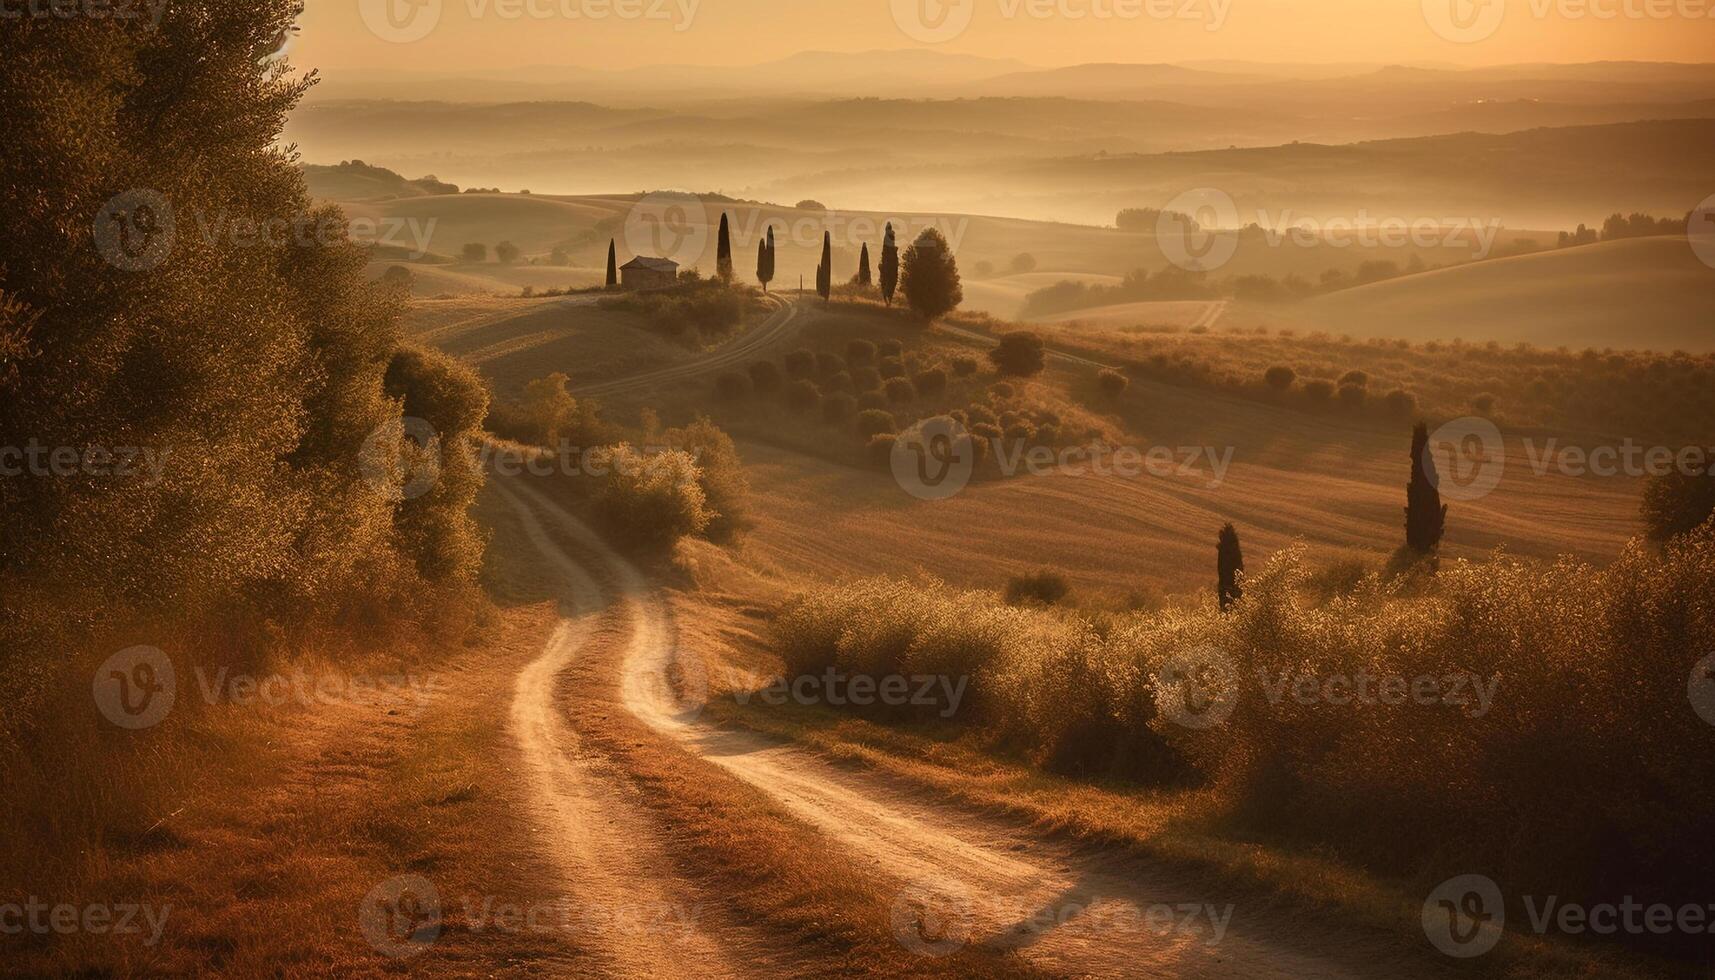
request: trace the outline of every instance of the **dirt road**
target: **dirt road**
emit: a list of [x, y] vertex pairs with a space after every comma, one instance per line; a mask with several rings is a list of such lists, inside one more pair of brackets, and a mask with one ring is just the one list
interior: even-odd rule
[[[504, 488], [548, 565], [586, 596], [597, 590], [628, 613], [621, 683], [626, 707], [649, 726], [670, 737], [703, 763], [713, 764], [770, 795], [791, 813], [821, 830], [833, 845], [856, 854], [899, 887], [890, 911], [898, 942], [927, 959], [972, 944], [1016, 949], [1034, 965], [1069, 975], [1148, 977], [1355, 977], [1376, 975], [1374, 963], [1401, 961], [1398, 948], [1306, 918], [1264, 900], [1234, 895], [1184, 873], [1044, 839], [1017, 826], [937, 802], [880, 778], [835, 767], [813, 753], [699, 722], [706, 668], [699, 652], [681, 649], [670, 615], [645, 577], [571, 515], [528, 485], [514, 482]], [[669, 894], [673, 888], [646, 854], [647, 837], [622, 809], [607, 812], [598, 773], [578, 769], [576, 747], [552, 720], [553, 672], [575, 654], [579, 627], [575, 617], [564, 622], [542, 658], [520, 679], [514, 717], [525, 733], [520, 746], [541, 769], [544, 805], [563, 816], [568, 833], [608, 815], [595, 842], [568, 844], [568, 862], [596, 879]], [[639, 966], [720, 973], [730, 959], [719, 936], [701, 935], [671, 948], [634, 950]], [[1437, 975], [1427, 962], [1420, 970], [1403, 963], [1388, 971], [1393, 976]]]

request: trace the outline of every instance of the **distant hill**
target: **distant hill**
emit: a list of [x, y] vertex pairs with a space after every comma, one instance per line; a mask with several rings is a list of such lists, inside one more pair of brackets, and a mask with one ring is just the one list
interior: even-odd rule
[[409, 179], [389, 169], [370, 165], [354, 160], [335, 165], [308, 165], [303, 168], [313, 197], [332, 200], [357, 201], [458, 193], [459, 187], [430, 177]]
[[1624, 240], [1489, 261], [1427, 272], [1329, 294], [1294, 308], [1293, 316], [1331, 332], [1421, 340], [1462, 338], [1474, 341], [1524, 342], [1547, 347], [1715, 351], [1715, 270], [1701, 263], [1681, 236]]

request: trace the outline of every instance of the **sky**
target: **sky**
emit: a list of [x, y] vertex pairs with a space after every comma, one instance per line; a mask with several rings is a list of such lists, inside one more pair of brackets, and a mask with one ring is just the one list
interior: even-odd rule
[[912, 47], [1017, 60], [1043, 67], [1090, 62], [1179, 62], [1211, 59], [1303, 63], [1430, 63], [1467, 65], [1610, 60], [1708, 61], [1715, 50], [1715, 0], [308, 0], [291, 60], [327, 73], [356, 69], [443, 73], [555, 64], [608, 69], [664, 64], [747, 65], [811, 50], [851, 52]]

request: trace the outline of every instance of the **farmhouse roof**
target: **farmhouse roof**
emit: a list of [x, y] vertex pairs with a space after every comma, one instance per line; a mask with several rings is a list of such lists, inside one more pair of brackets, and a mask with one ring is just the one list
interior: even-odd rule
[[620, 268], [629, 269], [644, 269], [653, 271], [676, 272], [678, 268], [678, 263], [670, 259], [641, 256], [636, 256]]

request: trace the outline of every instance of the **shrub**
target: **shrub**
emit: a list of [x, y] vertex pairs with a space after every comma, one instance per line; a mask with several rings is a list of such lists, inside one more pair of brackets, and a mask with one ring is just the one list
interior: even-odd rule
[[1026, 331], [1014, 331], [1002, 335], [998, 345], [987, 354], [989, 358], [999, 372], [1005, 375], [1030, 376], [1041, 372], [1045, 365], [1044, 343], [1039, 335]]
[[846, 351], [846, 360], [853, 367], [864, 367], [873, 365], [877, 352], [876, 345], [869, 341], [861, 339], [854, 339], [847, 344]]
[[1328, 405], [1333, 399], [1335, 392], [1334, 384], [1326, 380], [1318, 379], [1307, 382], [1303, 387], [1303, 392], [1307, 400], [1311, 405], [1319, 407]]
[[976, 358], [968, 355], [959, 355], [951, 358], [951, 366], [954, 375], [961, 378], [970, 376], [976, 373], [979, 365]]
[[752, 388], [750, 377], [746, 374], [731, 371], [720, 374], [715, 380], [715, 390], [718, 396], [724, 400], [731, 401], [741, 400], [749, 396]]
[[926, 396], [932, 397], [942, 394], [947, 388], [947, 376], [945, 370], [938, 368], [931, 368], [918, 373], [913, 380], [917, 391]]
[[1028, 253], [1017, 254], [1011, 261], [1009, 267], [1012, 272], [1018, 274], [1033, 272], [1038, 264], [1035, 257]]
[[646, 548], [665, 549], [682, 537], [699, 534], [707, 528], [711, 518], [696, 463], [688, 453], [678, 450], [644, 454], [625, 444], [593, 450], [589, 453], [593, 471], [604, 472], [594, 496], [593, 507], [604, 528], [621, 540]]
[[1343, 406], [1352, 409], [1361, 408], [1365, 403], [1368, 391], [1363, 386], [1349, 383], [1341, 386], [1338, 391], [1339, 400]]
[[1357, 370], [1350, 370], [1340, 377], [1339, 382], [1341, 386], [1351, 385], [1362, 388], [1367, 386], [1369, 378], [1365, 371]]
[[704, 416], [687, 426], [668, 430], [663, 437], [667, 445], [690, 454], [696, 464], [698, 483], [703, 492], [708, 518], [707, 524], [701, 533], [713, 541], [727, 541], [743, 525], [749, 488], [735, 444], [727, 434]]
[[1042, 446], [1055, 446], [1059, 444], [1061, 437], [1061, 429], [1057, 424], [1047, 423], [1038, 426], [1036, 430], [1036, 439]]
[[1493, 410], [1497, 401], [1496, 396], [1490, 393], [1481, 393], [1474, 397], [1471, 404], [1475, 411], [1482, 415], [1489, 415]]
[[1296, 372], [1291, 368], [1280, 364], [1267, 369], [1264, 376], [1264, 380], [1269, 387], [1283, 391], [1291, 387], [1296, 379]]
[[752, 364], [748, 370], [752, 386], [756, 392], [766, 394], [778, 391], [781, 387], [783, 380], [782, 373], [777, 365], [770, 361], [759, 361]]
[[863, 392], [858, 398], [856, 404], [859, 409], [885, 409], [889, 404], [886, 396], [881, 390]]
[[878, 352], [881, 357], [899, 358], [903, 356], [903, 343], [896, 339], [885, 339], [878, 342]]
[[917, 394], [915, 387], [910, 380], [902, 377], [896, 377], [888, 380], [885, 386], [885, 392], [889, 402], [901, 403], [913, 400]]
[[1408, 391], [1396, 388], [1388, 392], [1383, 399], [1383, 403], [1389, 413], [1398, 417], [1407, 417], [1415, 413], [1417, 401], [1415, 395]]
[[882, 387], [883, 379], [879, 371], [872, 367], [863, 367], [854, 370], [851, 374], [856, 390], [861, 392], [878, 390]]
[[1010, 577], [1004, 591], [1005, 602], [1010, 605], [1028, 605], [1033, 604], [1049, 606], [1057, 604], [1069, 594], [1069, 586], [1064, 576], [1049, 570], [1041, 570], [1034, 573]]
[[998, 421], [996, 414], [986, 405], [974, 404], [965, 409], [965, 413], [970, 423], [975, 424], [987, 423], [992, 424]]
[[1647, 534], [1651, 540], [1664, 541], [1689, 532], [1705, 523], [1715, 511], [1715, 472], [1682, 472], [1677, 465], [1670, 472], [1652, 477], [1645, 487], [1640, 508], [1641, 517]]
[[1036, 428], [1027, 422], [1019, 421], [1006, 427], [1003, 434], [1007, 441], [1028, 442], [1034, 439], [1036, 435]]
[[892, 454], [897, 438], [896, 434], [882, 433], [871, 436], [866, 447], [866, 452], [871, 463], [881, 468], [887, 468], [891, 466]]
[[794, 379], [811, 377], [815, 373], [816, 359], [815, 353], [807, 349], [799, 349], [788, 353], [784, 358], [784, 366], [787, 374]]
[[818, 375], [824, 378], [846, 371], [846, 366], [842, 358], [835, 354], [827, 352], [820, 352], [815, 355], [815, 368]]
[[1015, 387], [1011, 384], [1007, 382], [997, 382], [992, 385], [988, 389], [991, 396], [996, 400], [1007, 400], [1013, 398], [1016, 393]]
[[878, 409], [864, 409], [857, 414], [856, 427], [859, 437], [866, 441], [878, 434], [893, 434], [897, 432], [897, 425], [893, 415], [886, 411]]
[[1129, 379], [1121, 372], [1105, 368], [1099, 371], [1097, 377], [1098, 383], [1103, 393], [1111, 397], [1117, 397], [1129, 387]]
[[823, 417], [826, 422], [837, 424], [842, 423], [851, 418], [856, 410], [856, 403], [850, 395], [843, 393], [837, 393], [827, 397], [822, 403], [822, 409]]
[[821, 392], [813, 382], [807, 379], [800, 378], [792, 382], [787, 388], [786, 399], [789, 409], [795, 413], [802, 414], [813, 410], [821, 401]]
[[826, 379], [825, 386], [826, 390], [833, 392], [845, 392], [850, 393], [856, 390], [852, 375], [848, 372], [839, 372]]
[[881, 376], [885, 379], [901, 378], [907, 374], [901, 359], [896, 357], [885, 357], [879, 362], [878, 369]]

